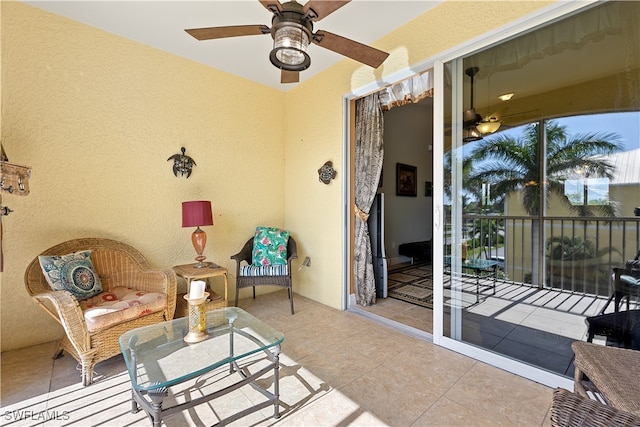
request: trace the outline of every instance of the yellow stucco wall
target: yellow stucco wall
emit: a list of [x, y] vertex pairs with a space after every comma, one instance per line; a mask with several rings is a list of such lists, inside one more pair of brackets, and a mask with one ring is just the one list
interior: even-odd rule
[[[286, 100], [286, 145], [285, 215], [287, 227], [298, 232], [303, 252], [312, 258], [312, 267], [301, 271], [296, 281], [299, 293], [334, 307], [340, 307], [341, 295], [343, 251], [342, 246], [343, 225], [341, 220], [342, 180], [346, 179], [348, 171], [343, 170], [343, 113], [343, 96], [363, 86], [388, 76], [491, 30], [550, 4], [542, 1], [473, 2], [453, 0], [439, 5], [373, 44], [377, 48], [390, 52], [390, 56], [380, 68], [375, 70], [351, 60], [344, 60], [287, 93]], [[318, 182], [317, 169], [330, 159], [339, 173], [329, 186]]]
[[[105, 237], [123, 241], [139, 249], [156, 268], [191, 262], [195, 255], [190, 239], [191, 229], [181, 229], [181, 201], [203, 199], [212, 200], [215, 226], [204, 228], [209, 236], [205, 256], [235, 272], [235, 263], [229, 259], [252, 234], [256, 224], [284, 226], [284, 93], [277, 91], [17, 2], [2, 2], [2, 141], [11, 162], [32, 166], [31, 192], [27, 197], [3, 196], [3, 203], [15, 211], [3, 220], [4, 269], [1, 288], [2, 350], [6, 350], [58, 339], [63, 330], [28, 298], [22, 279], [26, 266], [39, 252], [67, 239], [88, 236]], [[182, 145], [197, 164], [190, 178], [174, 177], [168, 157], [179, 152]]]
[[[206, 229], [209, 237], [205, 256], [233, 270], [230, 258], [258, 224], [282, 225], [291, 230], [299, 244], [299, 262], [306, 256], [312, 257], [312, 268], [294, 272], [294, 291], [332, 307], [341, 307], [342, 253], [341, 183], [348, 175], [343, 169], [343, 95], [550, 4], [542, 1], [472, 2], [447, 1], [374, 44], [392, 54], [381, 68], [376, 71], [346, 59], [285, 94], [19, 3], [2, 1], [2, 141], [12, 162], [32, 166], [31, 193], [28, 197], [4, 196], [3, 203], [15, 211], [3, 219], [5, 267], [1, 286], [2, 351], [57, 339], [63, 331], [26, 296], [22, 278], [26, 266], [39, 252], [66, 239], [85, 236], [100, 236], [118, 239], [137, 247], [154, 266], [165, 267], [193, 260], [189, 229], [180, 228], [180, 201], [202, 198], [212, 200], [215, 225]], [[178, 152], [183, 145], [198, 164], [189, 179], [173, 177], [167, 157]], [[333, 161], [339, 176], [329, 186], [318, 182], [317, 169], [327, 160]]]

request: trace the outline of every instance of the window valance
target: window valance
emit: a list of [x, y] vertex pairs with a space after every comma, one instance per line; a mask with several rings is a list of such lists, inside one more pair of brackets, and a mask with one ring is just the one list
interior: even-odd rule
[[406, 105], [412, 103], [416, 103], [427, 97], [433, 96], [433, 73], [431, 69], [419, 75], [412, 77], [390, 86], [380, 91], [379, 95], [381, 107], [385, 111], [398, 106]]

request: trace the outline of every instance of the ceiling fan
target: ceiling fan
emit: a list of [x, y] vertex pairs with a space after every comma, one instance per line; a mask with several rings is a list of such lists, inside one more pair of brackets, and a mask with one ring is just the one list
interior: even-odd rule
[[465, 70], [465, 74], [470, 77], [471, 81], [470, 104], [470, 109], [465, 111], [463, 114], [463, 142], [470, 142], [482, 139], [483, 135], [496, 132], [501, 127], [501, 122], [494, 116], [490, 115], [484, 118], [475, 111], [474, 104], [474, 77], [479, 71], [479, 67], [470, 67]]
[[323, 30], [313, 31], [313, 23], [322, 19], [351, 1], [310, 0], [303, 6], [294, 0], [282, 3], [277, 0], [258, 0], [263, 6], [273, 14], [271, 29], [265, 25], [251, 25], [229, 26], [188, 29], [184, 30], [198, 40], [206, 40], [242, 36], [270, 34], [274, 41], [274, 46], [269, 56], [270, 60], [274, 66], [281, 69], [281, 83], [294, 83], [299, 81], [299, 72], [308, 68], [311, 62], [306, 50], [310, 42], [375, 68], [379, 67], [390, 54], [338, 35]]

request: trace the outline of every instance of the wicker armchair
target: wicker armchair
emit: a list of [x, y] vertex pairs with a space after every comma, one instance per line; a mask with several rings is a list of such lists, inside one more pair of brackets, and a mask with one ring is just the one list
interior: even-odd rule
[[63, 255], [84, 250], [91, 250], [91, 259], [105, 292], [126, 282], [139, 291], [161, 293], [166, 295], [166, 305], [163, 310], [154, 312], [90, 332], [77, 299], [69, 291], [53, 291], [43, 274], [37, 256], [28, 266], [24, 275], [26, 289], [30, 296], [64, 328], [65, 336], [62, 340], [59, 353], [65, 350], [75, 358], [82, 367], [82, 383], [86, 386], [93, 381], [94, 366], [100, 362], [120, 354], [119, 337], [128, 330], [172, 319], [175, 311], [177, 280], [173, 270], [154, 270], [139, 251], [129, 245], [113, 240], [97, 238], [85, 238], [70, 240], [50, 248], [39, 255]]
[[253, 297], [255, 300], [255, 286], [266, 285], [277, 286], [287, 288], [289, 297], [291, 314], [293, 315], [294, 311], [292, 287], [292, 278], [291, 276], [292, 268], [291, 264], [292, 260], [297, 258], [297, 245], [293, 237], [289, 236], [287, 247], [287, 258], [288, 274], [275, 276], [245, 276], [241, 275], [241, 264], [244, 260], [247, 264], [252, 264], [252, 256], [254, 237], [250, 238], [244, 245], [241, 251], [230, 257], [237, 262], [236, 275], [236, 291], [235, 306], [238, 307], [239, 293], [240, 288], [253, 287]]

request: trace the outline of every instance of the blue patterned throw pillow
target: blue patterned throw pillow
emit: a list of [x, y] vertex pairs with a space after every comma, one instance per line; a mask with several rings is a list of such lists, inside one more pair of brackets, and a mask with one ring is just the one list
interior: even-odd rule
[[252, 257], [252, 265], [259, 266], [278, 265], [287, 264], [287, 246], [290, 233], [286, 230], [279, 228], [258, 226], [256, 230], [254, 237]]
[[59, 256], [39, 256], [39, 261], [44, 275], [52, 290], [65, 290], [70, 292], [79, 300], [83, 300], [94, 296], [102, 292], [102, 285], [90, 258], [91, 250], [87, 250]]

